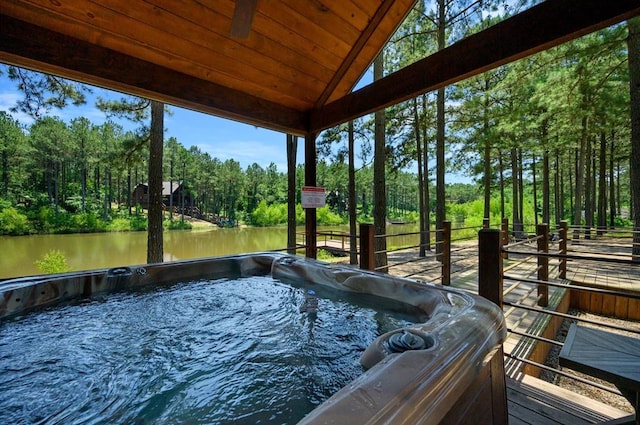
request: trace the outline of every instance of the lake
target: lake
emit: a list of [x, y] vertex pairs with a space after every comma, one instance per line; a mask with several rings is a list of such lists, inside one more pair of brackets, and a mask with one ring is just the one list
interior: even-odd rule
[[[86, 234], [18, 236], [19, 237], [0, 236], [0, 279], [5, 278], [41, 274], [34, 262], [41, 259], [50, 251], [56, 249], [61, 251], [65, 256], [69, 267], [74, 271], [142, 264], [146, 263], [147, 232], [110, 232]], [[286, 248], [287, 234], [286, 227], [240, 227], [236, 228], [213, 228], [205, 230], [182, 230], [164, 231], [164, 261], [179, 260], [280, 249]], [[388, 226], [387, 233], [417, 232], [418, 228], [417, 224]], [[348, 233], [348, 226], [319, 227], [318, 231], [337, 230]], [[416, 241], [392, 239], [392, 244], [415, 244]], [[303, 232], [304, 228], [299, 226], [298, 231]], [[417, 240], [417, 236], [408, 238]]]

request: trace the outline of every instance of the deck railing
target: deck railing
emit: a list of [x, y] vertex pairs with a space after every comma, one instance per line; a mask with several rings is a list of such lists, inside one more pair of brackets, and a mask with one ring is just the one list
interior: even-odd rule
[[[452, 274], [463, 272], [476, 265], [463, 265], [462, 261], [477, 249], [475, 245], [460, 245], [456, 243], [475, 239], [480, 226], [452, 227], [451, 221], [445, 221], [441, 229], [431, 229], [424, 232], [424, 242], [420, 242], [420, 232], [412, 232], [390, 233], [382, 235], [375, 235], [373, 225], [368, 223], [360, 223], [359, 233], [354, 236], [347, 232], [339, 231], [320, 231], [316, 233], [317, 249], [323, 249], [335, 254], [350, 255], [354, 251], [359, 260], [359, 265], [362, 269], [393, 273], [393, 268], [409, 264], [420, 264], [414, 270], [402, 277], [411, 277], [428, 273], [433, 276], [432, 281], [447, 285], [451, 284]], [[305, 232], [298, 232], [299, 241], [295, 246], [301, 253], [306, 247], [306, 236]], [[387, 249], [375, 249], [376, 243], [382, 239], [386, 240]], [[385, 253], [388, 262], [376, 264], [376, 258]], [[351, 242], [354, 238], [359, 243], [353, 248]], [[485, 219], [483, 226], [488, 228], [489, 222]], [[283, 248], [275, 251], [287, 251]]]
[[[365, 269], [393, 273], [393, 268], [412, 263], [418, 265], [410, 273], [401, 275], [405, 277], [412, 277], [419, 274], [423, 275], [439, 269], [433, 280], [445, 285], [450, 285], [453, 274], [463, 271], [475, 265], [454, 267], [466, 257], [465, 252], [475, 251], [476, 246], [456, 246], [455, 243], [476, 238], [479, 227], [452, 227], [451, 221], [444, 221], [442, 228], [425, 231], [425, 241], [420, 243], [420, 232], [374, 235], [373, 225], [367, 224], [360, 224], [360, 268]], [[376, 242], [383, 238], [391, 248], [375, 250]], [[387, 262], [383, 264], [376, 264], [376, 255], [386, 254]], [[404, 238], [404, 243], [394, 242], [399, 238]], [[402, 253], [403, 255], [393, 258], [395, 253]], [[413, 241], [413, 243], [407, 243], [407, 239]], [[425, 255], [420, 255], [423, 250]]]
[[[524, 330], [512, 327], [508, 328], [509, 335], [516, 335], [519, 342], [511, 351], [505, 350], [505, 361], [515, 366], [511, 369], [537, 376], [542, 371], [571, 379], [590, 386], [619, 395], [620, 391], [613, 386], [597, 382], [589, 377], [579, 376], [556, 365], [544, 364], [551, 349], [559, 350], [564, 344], [556, 336], [564, 320], [583, 323], [616, 332], [626, 332], [640, 336], [640, 323], [635, 327], [619, 325], [602, 320], [595, 320], [569, 314], [569, 308], [626, 319], [640, 320], [640, 261], [633, 260], [630, 254], [622, 252], [622, 247], [630, 251], [631, 240], [619, 245], [619, 238], [613, 239], [612, 235], [632, 236], [635, 231], [628, 229], [622, 230], [574, 228], [563, 222], [551, 232], [547, 224], [537, 225], [536, 235], [528, 235], [524, 238], [507, 238], [504, 230], [484, 229], [479, 232], [479, 293], [502, 306], [508, 319], [524, 312], [536, 315], [530, 327]], [[616, 273], [623, 269], [629, 269], [629, 276], [638, 278], [635, 283], [628, 281], [625, 289], [567, 280], [567, 275], [575, 269], [588, 270], [600, 270], [605, 265], [616, 265]], [[612, 253], [605, 253], [607, 240], [614, 246]], [[605, 309], [599, 308], [592, 309], [592, 304], [609, 307]], [[593, 240], [595, 244], [584, 243], [585, 239]], [[516, 299], [511, 300], [516, 292], [520, 294]], [[580, 243], [574, 243], [581, 234]], [[510, 261], [506, 268], [504, 261]]]

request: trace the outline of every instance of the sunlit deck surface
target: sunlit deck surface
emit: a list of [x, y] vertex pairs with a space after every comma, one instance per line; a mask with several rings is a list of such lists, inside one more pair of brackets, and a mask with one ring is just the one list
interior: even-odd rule
[[[629, 413], [523, 373], [522, 363], [505, 357], [505, 366], [509, 419], [509, 424], [591, 424], [628, 417]], [[567, 280], [550, 279], [555, 282], [569, 284], [572, 279], [576, 284], [598, 285], [612, 290], [640, 290], [640, 271], [614, 264], [573, 261], [568, 264]], [[452, 269], [451, 286], [478, 294], [477, 241], [452, 242]], [[431, 268], [435, 261], [432, 257], [421, 261], [415, 261], [391, 267], [388, 273], [431, 282], [440, 282], [440, 268]], [[608, 243], [606, 247], [596, 241], [580, 241], [570, 242], [570, 251], [600, 255], [627, 256], [630, 252], [630, 242]], [[508, 329], [527, 332], [536, 327], [544, 315], [520, 309], [510, 309], [505, 306], [505, 311]], [[531, 285], [517, 285], [506, 279], [504, 300], [532, 306], [536, 304], [537, 291], [533, 290]], [[512, 255], [504, 263], [505, 275], [536, 279], [536, 258], [521, 263], [525, 256]], [[524, 356], [529, 344], [526, 339], [510, 332], [504, 347], [504, 352]], [[389, 253], [388, 264], [401, 263], [417, 256], [417, 251], [413, 250]], [[549, 292], [549, 303], [559, 302], [564, 289], [550, 287]], [[549, 261], [550, 276], [557, 275], [558, 260]], [[535, 252], [536, 243], [520, 245], [517, 250]]]

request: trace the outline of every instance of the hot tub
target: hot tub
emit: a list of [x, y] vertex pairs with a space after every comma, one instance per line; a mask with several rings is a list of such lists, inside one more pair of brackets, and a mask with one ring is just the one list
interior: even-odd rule
[[[54, 406], [71, 400], [35, 387], [26, 392], [37, 399], [20, 401], [0, 384], [0, 410], [14, 410], [6, 419], [28, 422], [40, 420], [85, 423], [159, 423], [213, 423], [236, 419], [236, 423], [279, 423], [330, 424], [507, 423], [502, 350], [506, 331], [503, 315], [495, 305], [479, 297], [444, 287], [281, 254], [260, 253], [244, 255], [15, 279], [0, 282], [0, 364], [5, 379], [13, 373], [28, 387], [33, 373], [16, 364], [16, 351], [27, 350], [19, 342], [7, 345], [14, 328], [25, 325], [30, 333], [53, 326], [70, 311], [92, 304], [104, 318], [98, 327], [73, 342], [54, 347], [53, 358], [42, 361], [54, 380], [60, 375], [55, 363], [64, 363], [67, 353], [77, 357], [67, 368], [76, 369], [80, 377], [91, 375], [83, 399], [100, 398], [105, 412], [90, 412], [92, 403], [63, 410]], [[226, 350], [215, 348], [203, 353], [198, 351], [198, 338], [206, 336], [215, 343], [220, 334], [205, 330], [183, 332], [183, 324], [176, 325], [169, 338], [155, 335], [157, 318], [150, 319], [151, 326], [138, 329], [137, 318], [118, 332], [134, 338], [128, 341], [142, 364], [118, 376], [137, 378], [164, 366], [154, 352], [178, 345], [183, 351], [170, 351], [169, 356], [183, 355], [188, 366], [194, 357], [204, 361], [192, 370], [172, 367], [167, 372], [175, 382], [195, 378], [197, 385], [166, 387], [166, 383], [147, 384], [141, 400], [127, 404], [103, 389], [120, 386], [122, 378], [92, 376], [93, 369], [81, 365], [90, 364], [94, 354], [82, 351], [87, 340], [102, 337], [102, 329], [108, 328], [129, 310], [138, 310], [180, 316], [181, 303], [197, 307], [212, 329], [223, 328], [220, 321], [233, 320], [224, 330], [234, 334], [226, 339], [239, 346], [268, 342], [276, 354], [261, 353], [278, 361], [289, 358], [277, 368], [292, 377], [289, 387], [278, 387], [280, 379], [268, 380], [256, 390], [254, 382], [245, 383], [257, 397], [264, 395], [266, 405], [274, 403], [270, 388], [284, 396], [284, 405], [254, 415], [250, 406], [237, 416], [221, 419], [202, 406], [220, 403], [225, 392], [236, 376], [234, 370], [247, 369], [242, 359], [214, 373], [206, 368], [216, 359], [226, 357]], [[293, 353], [322, 338], [322, 331], [351, 347], [360, 361], [330, 345], [313, 354], [327, 363], [309, 365], [314, 359], [299, 360], [280, 349], [296, 344]], [[242, 305], [220, 319], [212, 315], [226, 297], [217, 293], [199, 296], [201, 290], [222, 281], [231, 292], [260, 293], [260, 301], [241, 295]], [[344, 374], [357, 373], [334, 389], [336, 377], [312, 385], [332, 389], [327, 396], [302, 394], [306, 377], [297, 371], [320, 370], [313, 379], [322, 381], [327, 369], [345, 368]], [[178, 288], [193, 287], [196, 292], [175, 293], [170, 305], [156, 305], [139, 295], [150, 293], [153, 301], [155, 288]], [[260, 310], [279, 318], [295, 337], [281, 335], [267, 323], [261, 331], [254, 331], [253, 323], [271, 321], [255, 315]], [[29, 406], [40, 406], [44, 397], [53, 407], [54, 414], [34, 418]], [[185, 416], [174, 416], [174, 411], [196, 399], [199, 405]], [[137, 332], [154, 335], [153, 344], [137, 347]], [[60, 393], [74, 393], [74, 382], [62, 381], [57, 385]], [[266, 289], [257, 279], [264, 276], [276, 283], [276, 290]], [[231, 396], [229, 407], [241, 403], [242, 396]], [[252, 357], [249, 362], [252, 369], [263, 364]], [[369, 314], [373, 326], [361, 325]], [[172, 408], [163, 410], [169, 397], [173, 400]], [[88, 320], [82, 327], [95, 326], [96, 320]], [[64, 329], [63, 336], [80, 330]], [[354, 328], [342, 333], [343, 324]], [[358, 307], [344, 307], [345, 300]], [[295, 414], [286, 413], [295, 404]], [[338, 316], [327, 319], [331, 310]]]

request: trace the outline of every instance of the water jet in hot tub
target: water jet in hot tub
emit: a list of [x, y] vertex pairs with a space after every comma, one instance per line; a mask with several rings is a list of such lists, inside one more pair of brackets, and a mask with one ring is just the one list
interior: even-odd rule
[[[281, 254], [258, 253], [252, 254], [8, 280], [0, 284], [0, 422], [15, 423], [52, 422], [77, 423], [395, 423], [475, 423], [480, 416], [493, 423], [506, 422], [501, 347], [505, 334], [504, 318], [498, 307], [479, 297], [442, 287]], [[312, 309], [300, 310], [308, 300], [312, 290]]]

